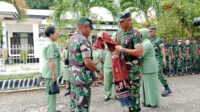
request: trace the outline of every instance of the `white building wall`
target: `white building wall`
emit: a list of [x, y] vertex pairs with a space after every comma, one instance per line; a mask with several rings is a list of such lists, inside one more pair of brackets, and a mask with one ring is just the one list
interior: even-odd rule
[[[28, 33], [29, 32], [33, 32], [33, 29], [31, 24], [7, 24], [6, 26], [8, 33], [8, 48], [11, 49], [11, 39], [9, 38], [13, 37], [13, 32], [24, 32]], [[28, 45], [28, 39], [24, 38], [22, 38], [20, 42], [22, 43], [20, 44], [24, 46]], [[9, 50], [9, 54], [11, 57], [11, 50]]]

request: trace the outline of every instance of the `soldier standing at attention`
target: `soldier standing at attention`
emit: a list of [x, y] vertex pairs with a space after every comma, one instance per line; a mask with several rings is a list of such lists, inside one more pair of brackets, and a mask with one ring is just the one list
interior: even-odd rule
[[194, 74], [194, 72], [198, 70], [195, 69], [197, 68], [196, 65], [196, 45], [194, 41], [194, 38], [190, 38], [190, 44], [188, 46], [187, 51], [187, 55], [189, 56], [187, 56], [189, 60], [190, 65], [189, 63], [190, 68], [189, 66], [189, 72], [190, 74]]
[[165, 48], [164, 44], [161, 39], [155, 37], [155, 34], [156, 28], [150, 28], [150, 31], [151, 41], [153, 45], [155, 50], [156, 56], [158, 63], [158, 77], [165, 90], [164, 91], [162, 94], [163, 98], [164, 97], [172, 93], [171, 89], [169, 87], [168, 82], [164, 76], [163, 70], [163, 66], [165, 66], [162, 64], [166, 64], [166, 57]]
[[184, 39], [182, 39], [182, 41], [180, 45], [179, 46], [179, 52], [180, 66], [181, 71], [182, 69], [182, 74], [186, 73], [187, 61], [186, 51], [187, 47], [186, 44], [186, 40]]
[[170, 49], [171, 55], [171, 61], [173, 69], [173, 73], [175, 76], [178, 72], [178, 51], [179, 47], [178, 42], [178, 37], [176, 36], [173, 37], [173, 43], [172, 41]]
[[94, 72], [96, 71], [98, 74], [98, 75], [103, 77], [103, 73], [96, 67], [94, 62], [92, 60], [92, 48], [91, 44], [88, 39], [92, 29], [93, 29], [92, 25], [92, 21], [90, 19], [83, 17], [81, 17], [78, 22], [77, 25], [77, 29], [76, 31], [71, 38], [69, 44], [69, 70], [71, 87], [70, 96], [71, 101], [70, 103], [70, 107], [72, 112], [89, 112], [90, 101], [91, 95], [91, 84], [94, 82], [95, 78]]
[[167, 42], [167, 38], [164, 34], [162, 37], [162, 42], [163, 42], [165, 47], [166, 61], [166, 65], [164, 65], [164, 71], [165, 75], [170, 75], [169, 72], [169, 61], [170, 55], [170, 51], [169, 46], [170, 48], [170, 43]]

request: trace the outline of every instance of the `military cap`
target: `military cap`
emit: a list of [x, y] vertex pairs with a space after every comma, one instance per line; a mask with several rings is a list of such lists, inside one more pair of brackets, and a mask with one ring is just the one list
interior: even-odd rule
[[124, 11], [118, 14], [118, 21], [120, 22], [125, 20], [123, 19], [129, 18], [127, 17], [131, 17], [131, 12], [129, 11]]
[[92, 31], [94, 29], [92, 25], [93, 25], [92, 20], [90, 20], [90, 19], [85, 17], [81, 17], [78, 22], [81, 23], [87, 23]]
[[190, 40], [194, 40], [194, 37], [190, 37]]
[[152, 31], [156, 31], [156, 28], [155, 27], [151, 27], [149, 28], [150, 32]]
[[161, 38], [167, 38], [167, 36], [165, 35], [161, 35]]
[[173, 35], [173, 38], [178, 38], [178, 35]]

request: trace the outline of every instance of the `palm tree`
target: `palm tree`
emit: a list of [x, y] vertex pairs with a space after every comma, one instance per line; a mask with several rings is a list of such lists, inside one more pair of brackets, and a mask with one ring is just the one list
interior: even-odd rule
[[114, 0], [56, 0], [56, 1], [53, 7], [54, 11], [55, 11], [53, 17], [55, 22], [60, 22], [60, 20], [61, 16], [65, 14], [68, 10], [69, 11], [72, 13], [76, 15], [75, 18], [76, 19], [80, 17], [81, 16], [91, 16], [90, 9], [96, 7], [101, 7], [107, 9], [113, 16], [114, 18], [117, 14], [119, 9], [115, 3]]

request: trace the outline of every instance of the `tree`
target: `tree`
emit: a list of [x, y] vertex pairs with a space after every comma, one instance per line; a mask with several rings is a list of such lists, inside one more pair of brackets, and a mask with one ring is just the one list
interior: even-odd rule
[[144, 14], [145, 19], [147, 26], [150, 24], [150, 17], [148, 16], [148, 12], [150, 9], [154, 9], [154, 6], [155, 8], [158, 2], [157, 0], [120, 0], [120, 5], [122, 10], [129, 10], [133, 12], [137, 12], [141, 14], [141, 13]]
[[34, 9], [49, 9], [49, 7], [53, 4], [55, 0], [26, 0], [26, 2], [29, 8]]
[[162, 0], [163, 5], [162, 8], [164, 10], [160, 16], [158, 21], [159, 33], [160, 34], [177, 34], [182, 37], [186, 37], [184, 36], [190, 37], [194, 35], [197, 32], [198, 28], [199, 27], [194, 27], [193, 22], [193, 18], [196, 17], [200, 16], [200, 11], [199, 7], [200, 3], [199, 0], [182, 0], [178, 1], [174, 0]]
[[111, 14], [115, 17], [117, 14], [119, 8], [117, 8], [117, 6], [113, 0], [56, 0], [55, 4], [54, 4], [53, 8], [55, 12], [54, 13], [53, 18], [55, 22], [60, 22], [62, 16], [68, 11], [72, 13], [73, 15], [74, 13], [74, 18], [76, 19], [80, 17], [81, 16], [91, 16], [90, 9], [96, 7], [101, 7], [106, 9], [111, 12]]

